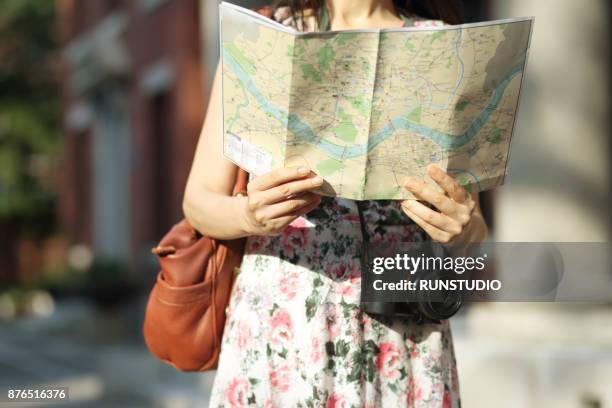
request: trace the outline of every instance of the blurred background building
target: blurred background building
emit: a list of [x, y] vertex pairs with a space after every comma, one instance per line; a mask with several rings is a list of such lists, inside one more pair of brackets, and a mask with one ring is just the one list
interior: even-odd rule
[[[218, 2], [211, 0], [5, 0], [0, 3], [0, 263], [0, 390], [17, 385], [54, 383], [70, 385], [74, 406], [186, 407], [203, 406], [214, 374], [180, 374], [152, 358], [145, 350], [140, 333], [144, 301], [156, 274], [156, 264], [148, 251], [181, 215], [182, 195], [207, 103], [210, 85], [218, 57]], [[611, 144], [609, 139], [611, 100], [609, 52], [612, 6], [604, 0], [581, 2], [573, 0], [465, 0], [466, 20], [535, 15], [536, 23], [506, 186], [487, 195], [487, 207], [494, 225], [493, 238], [500, 241], [610, 241]], [[612, 407], [612, 309], [609, 305], [497, 304], [472, 306], [453, 320], [464, 407]], [[266, 3], [261, 1], [232, 1], [249, 8]]]
[[139, 267], [150, 258], [148, 251], [180, 216], [182, 195], [206, 105], [206, 90], [203, 84], [210, 81], [201, 68], [215, 63], [204, 58], [200, 47], [199, 0], [168, 1], [156, 0], [121, 1], [87, 1], [60, 0], [56, 3], [63, 48], [64, 168], [60, 198], [62, 223], [72, 240], [92, 248], [94, 255], [124, 260], [132, 267]]

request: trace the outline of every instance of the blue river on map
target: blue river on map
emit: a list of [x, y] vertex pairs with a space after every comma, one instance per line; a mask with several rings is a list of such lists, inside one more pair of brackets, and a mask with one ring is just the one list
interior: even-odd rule
[[315, 132], [295, 114], [291, 114], [273, 105], [265, 98], [247, 73], [226, 49], [222, 49], [223, 63], [228, 65], [244, 87], [257, 101], [265, 111], [278, 120], [292, 133], [299, 139], [307, 143], [311, 144], [324, 151], [330, 156], [338, 160], [354, 158], [364, 154], [395, 133], [398, 129], [407, 130], [433, 141], [442, 148], [447, 150], [459, 148], [467, 143], [479, 132], [498, 105], [507, 87], [515, 76], [521, 73], [523, 69], [522, 63], [513, 68], [495, 88], [487, 105], [472, 122], [465, 132], [456, 135], [443, 132], [425, 126], [407, 119], [407, 115], [401, 115], [389, 121], [383, 129], [370, 136], [369, 142], [345, 146], [338, 145], [317, 136]]

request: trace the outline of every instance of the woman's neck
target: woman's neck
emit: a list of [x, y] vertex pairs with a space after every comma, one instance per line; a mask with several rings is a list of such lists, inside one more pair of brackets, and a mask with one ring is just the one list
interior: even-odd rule
[[330, 25], [332, 30], [356, 29], [402, 27], [403, 21], [394, 7], [393, 0], [326, 0], [327, 8], [329, 12]]

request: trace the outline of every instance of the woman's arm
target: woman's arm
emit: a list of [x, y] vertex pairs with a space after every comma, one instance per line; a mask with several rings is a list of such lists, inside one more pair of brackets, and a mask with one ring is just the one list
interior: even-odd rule
[[221, 74], [218, 67], [214, 80], [208, 108], [188, 180], [183, 202], [183, 211], [186, 219], [195, 229], [208, 236], [219, 239], [232, 239], [250, 235], [261, 235], [278, 233], [296, 218], [315, 208], [320, 200], [320, 196], [308, 191], [321, 185], [323, 180], [304, 168], [281, 168], [256, 178], [249, 184], [247, 197], [231, 197], [238, 168], [222, 155], [222, 144]]

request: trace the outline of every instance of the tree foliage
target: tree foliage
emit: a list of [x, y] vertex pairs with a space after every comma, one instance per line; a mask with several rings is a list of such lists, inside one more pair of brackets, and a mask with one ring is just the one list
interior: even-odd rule
[[50, 0], [1, 0], [0, 5], [0, 220], [19, 220], [35, 224], [36, 220], [52, 218], [53, 212], [54, 195], [53, 176], [59, 150], [60, 122], [60, 104], [58, 78], [59, 44], [56, 31], [54, 2]]

